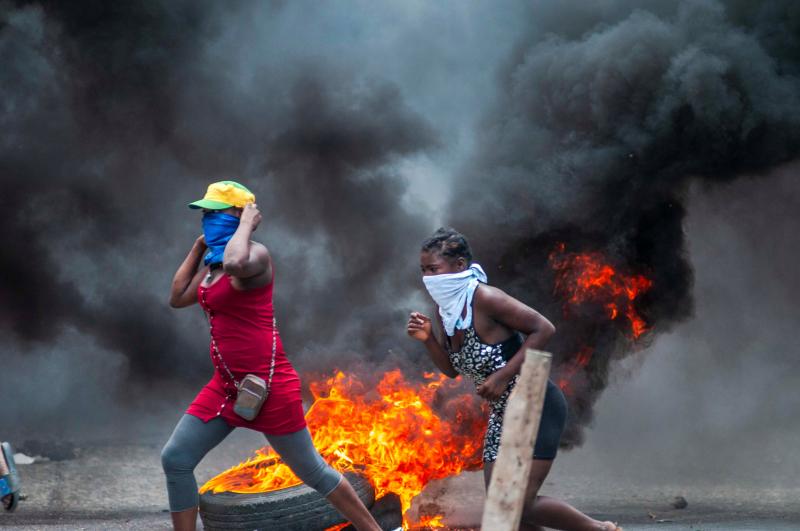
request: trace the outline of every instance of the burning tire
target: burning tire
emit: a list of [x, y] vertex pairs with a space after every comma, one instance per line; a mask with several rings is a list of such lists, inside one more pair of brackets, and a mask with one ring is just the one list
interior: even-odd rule
[[[243, 530], [298, 531], [324, 530], [329, 527], [346, 522], [342, 516], [318, 493], [304, 484], [284, 489], [259, 494], [217, 493], [208, 492], [200, 496], [200, 513], [206, 531]], [[364, 477], [353, 473], [344, 474], [364, 504], [369, 508], [373, 505], [375, 498], [374, 489]]]

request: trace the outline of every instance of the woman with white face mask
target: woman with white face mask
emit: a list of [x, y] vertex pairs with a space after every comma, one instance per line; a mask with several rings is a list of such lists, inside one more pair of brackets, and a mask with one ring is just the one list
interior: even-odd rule
[[[478, 394], [490, 403], [490, 415], [484, 441], [483, 457], [485, 483], [488, 487], [500, 440], [503, 418], [508, 397], [515, 384], [527, 349], [542, 349], [555, 331], [555, 327], [541, 314], [497, 288], [487, 284], [487, 277], [481, 266], [473, 261], [472, 252], [465, 237], [453, 229], [441, 228], [422, 244], [420, 263], [424, 285], [438, 307], [438, 320], [444, 335], [439, 341], [433, 336], [431, 318], [419, 312], [412, 312], [407, 325], [407, 333], [424, 344], [432, 360], [446, 376], [455, 377], [460, 374], [473, 379]], [[557, 452], [567, 413], [566, 401], [560, 389], [549, 380], [526, 495], [526, 502], [520, 530], [538, 531], [544, 527], [574, 531], [620, 531], [614, 522], [602, 522], [591, 518], [561, 500], [537, 495], [549, 471]]]

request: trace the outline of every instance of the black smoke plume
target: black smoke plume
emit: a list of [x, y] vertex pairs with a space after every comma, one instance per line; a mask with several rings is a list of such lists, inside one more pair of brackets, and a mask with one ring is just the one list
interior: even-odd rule
[[[294, 363], [303, 371], [353, 366], [361, 359], [373, 371], [405, 361], [429, 368], [421, 352], [402, 337], [405, 310], [421, 308], [414, 253], [435, 226], [432, 216], [408, 198], [441, 195], [450, 205], [444, 218], [470, 237], [493, 282], [550, 316], [560, 329], [552, 349], [566, 365], [586, 342], [596, 347], [581, 393], [575, 396], [569, 441], [578, 442], [615, 359], [629, 355], [692, 313], [692, 278], [683, 238], [684, 198], [690, 180], [721, 184], [746, 174], [758, 175], [796, 155], [799, 141], [798, 71], [800, 14], [794, 2], [700, 1], [525, 2], [496, 8], [392, 4], [344, 15], [326, 4], [137, 0], [130, 2], [0, 2], [0, 183], [5, 201], [0, 213], [5, 243], [0, 258], [0, 326], [7, 340], [0, 366], [0, 404], [0, 424], [59, 427], [97, 424], [114, 416], [98, 414], [110, 397], [124, 407], [168, 398], [170, 421], [209, 374], [206, 330], [199, 310], [171, 311], [166, 303], [171, 275], [200, 231], [199, 218], [184, 207], [216, 179], [237, 178], [253, 189], [266, 218], [256, 237], [268, 245], [276, 262], [276, 301], [279, 323]], [[635, 301], [651, 332], [633, 344], [623, 319], [611, 321], [590, 305], [565, 320], [547, 257], [558, 242], [572, 251], [600, 251], [623, 273], [651, 277], [654, 287]], [[436, 171], [409, 184], [403, 165], [422, 156]], [[482, 117], [474, 136], [464, 131], [477, 115]], [[37, 391], [43, 379], [49, 384], [46, 398]]]
[[[452, 222], [471, 237], [490, 279], [553, 318], [559, 331], [552, 347], [557, 354], [555, 372], [565, 372], [585, 346], [595, 350], [582, 375], [581, 386], [571, 394], [571, 417], [565, 443], [581, 443], [583, 427], [591, 421], [594, 402], [606, 386], [613, 361], [641, 350], [654, 336], [692, 315], [692, 271], [686, 255], [683, 227], [687, 189], [693, 179], [719, 184], [746, 175], [757, 175], [796, 157], [800, 146], [800, 80], [797, 76], [800, 13], [792, 2], [730, 3], [691, 0], [673, 4], [675, 9], [592, 10], [572, 2], [542, 5], [535, 28], [501, 71], [498, 101], [482, 120], [478, 152], [457, 185], [452, 202]], [[627, 332], [631, 323], [624, 315], [612, 320], [594, 303], [565, 319], [564, 302], [553, 290], [555, 277], [547, 256], [562, 242], [572, 252], [601, 252], [620, 274], [643, 275], [652, 280], [652, 288], [634, 302], [651, 331], [634, 342]], [[572, 25], [560, 22], [571, 17]]]

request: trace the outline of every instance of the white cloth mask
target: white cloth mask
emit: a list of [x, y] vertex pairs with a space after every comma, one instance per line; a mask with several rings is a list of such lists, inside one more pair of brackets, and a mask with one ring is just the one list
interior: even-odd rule
[[[457, 273], [423, 276], [423, 281], [428, 292], [439, 307], [439, 311], [445, 331], [448, 336], [453, 336], [456, 329], [467, 329], [472, 322], [472, 299], [479, 282], [487, 283], [487, 276], [479, 264], [473, 263], [465, 271]], [[462, 316], [466, 306], [466, 314]]]

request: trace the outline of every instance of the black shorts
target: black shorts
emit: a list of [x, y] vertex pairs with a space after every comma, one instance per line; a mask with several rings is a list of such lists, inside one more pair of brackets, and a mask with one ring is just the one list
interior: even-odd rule
[[[567, 402], [560, 388], [548, 379], [542, 415], [534, 450], [534, 459], [551, 460], [555, 458], [566, 421], [567, 413]], [[513, 384], [498, 400], [492, 403], [490, 415], [484, 442], [483, 457], [483, 462], [492, 462], [496, 460], [499, 447], [503, 419], [508, 398], [513, 387]], [[516, 383], [516, 377], [512, 383]]]
[[560, 388], [552, 382], [548, 380], [542, 416], [534, 449], [534, 458], [550, 460], [555, 459], [567, 417], [567, 403], [564, 395]]

